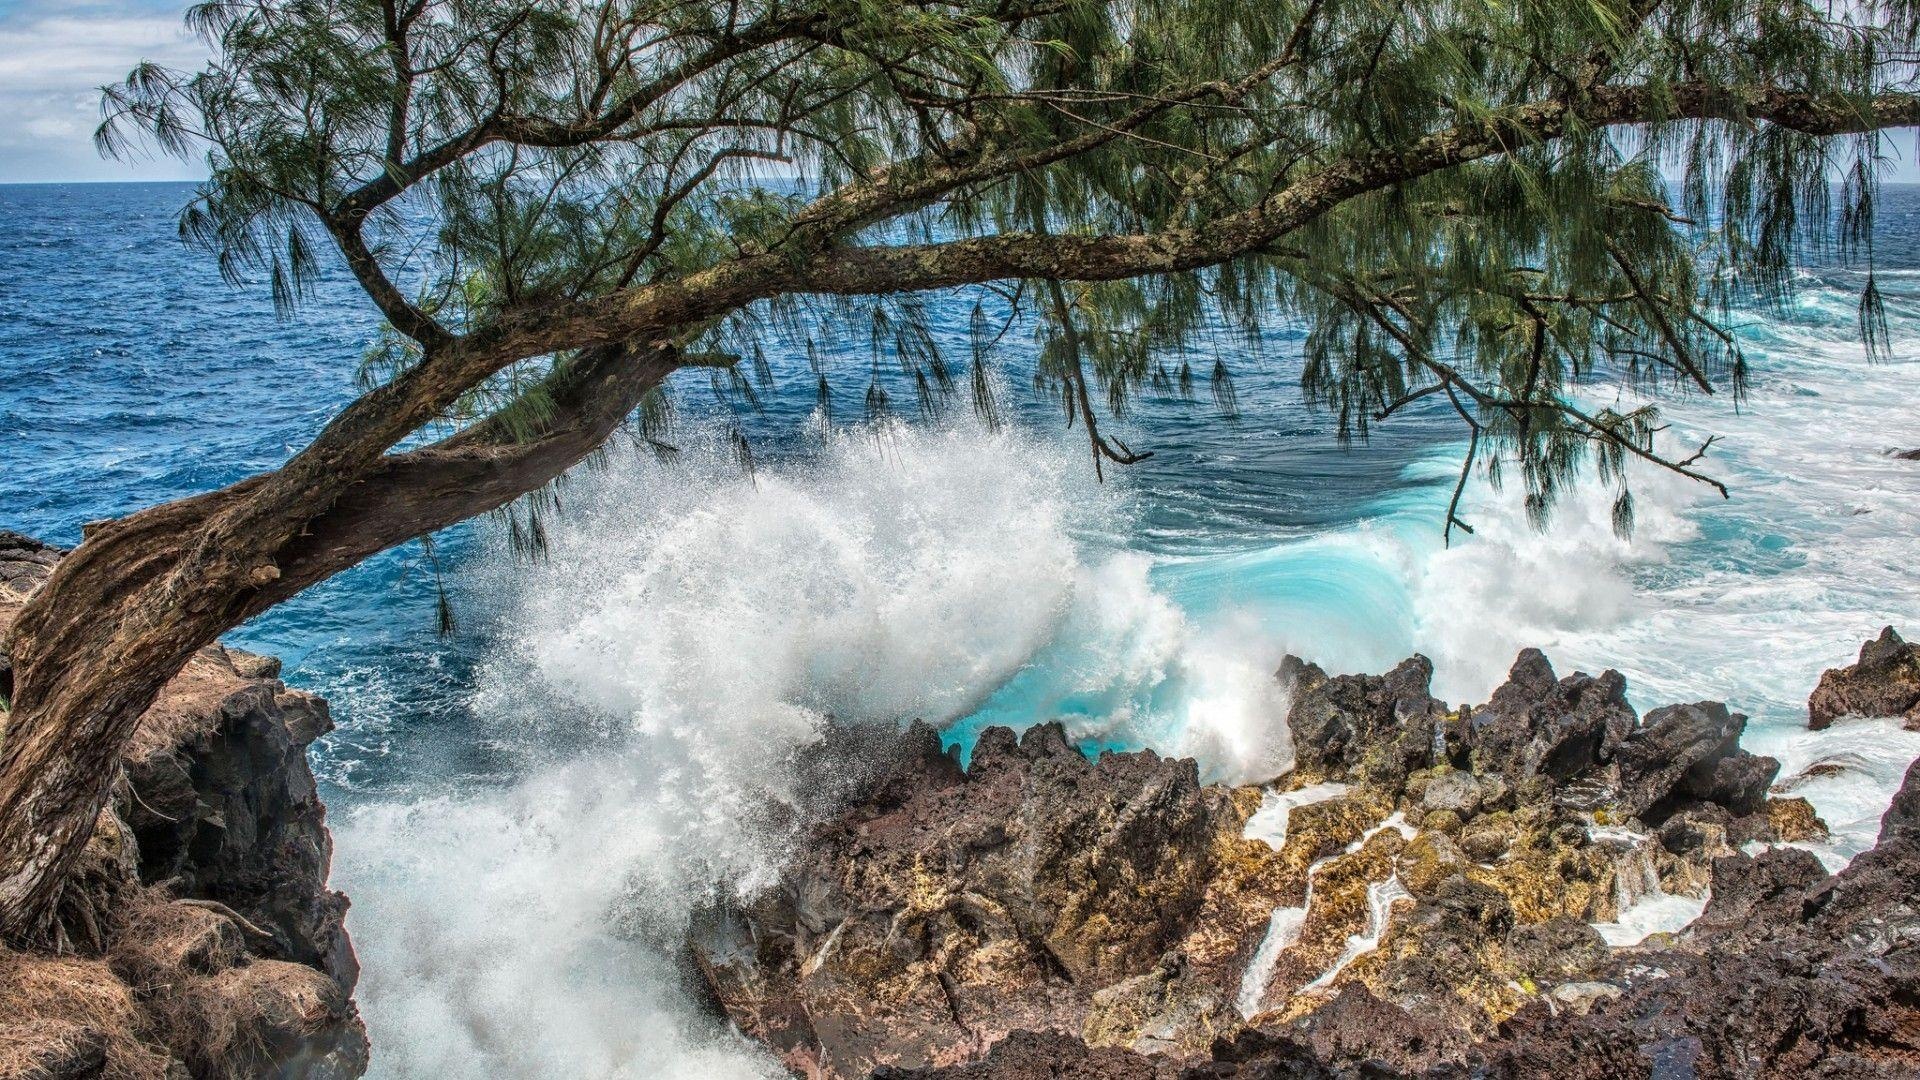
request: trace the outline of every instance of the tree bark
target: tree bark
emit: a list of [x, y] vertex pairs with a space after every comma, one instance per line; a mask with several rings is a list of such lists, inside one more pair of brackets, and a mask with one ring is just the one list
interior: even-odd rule
[[154, 583], [168, 580], [167, 570], [179, 564], [210, 499], [203, 497], [138, 514], [100, 529], [55, 569], [55, 574], [16, 619], [7, 643], [14, 679], [11, 717], [0, 748], [0, 926], [9, 940], [46, 940], [52, 932], [66, 874], [86, 844], [120, 770], [120, 756], [142, 712], [197, 648], [218, 636], [200, 598], [159, 596]]
[[543, 485], [601, 445], [644, 396], [676, 368], [671, 351], [617, 349], [591, 351], [555, 380], [556, 411], [533, 437], [518, 441], [487, 425], [409, 453], [387, 455], [351, 481], [325, 510], [292, 530], [237, 537], [226, 525], [258, 513], [252, 502], [275, 489], [278, 473], [261, 474], [219, 491], [153, 508], [93, 529], [22, 609], [4, 639], [13, 670], [11, 717], [0, 737], [0, 941], [38, 945], [57, 940], [63, 886], [120, 774], [121, 755], [145, 710], [192, 655], [244, 620], [377, 552], [491, 510]]

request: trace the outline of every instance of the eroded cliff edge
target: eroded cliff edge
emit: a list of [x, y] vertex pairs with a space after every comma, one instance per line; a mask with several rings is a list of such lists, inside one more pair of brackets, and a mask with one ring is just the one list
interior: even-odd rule
[[[357, 1077], [365, 1071], [369, 1047], [351, 996], [359, 971], [344, 925], [347, 898], [326, 888], [332, 841], [304, 750], [333, 725], [324, 700], [280, 683], [276, 660], [216, 646], [201, 651], [148, 710], [124, 759], [126, 776], [99, 822], [63, 921], [68, 939], [60, 955], [0, 950], [0, 1077], [280, 1077], [322, 1080]], [[62, 552], [17, 534], [0, 532], [0, 630], [58, 561]], [[0, 656], [0, 690], [11, 691], [4, 656]]]
[[[775, 890], [711, 910], [693, 930], [690, 949], [720, 1009], [804, 1077], [970, 1078], [1435, 1077], [1914, 1077], [1920, 1065], [1920, 767], [1909, 773], [1876, 847], [1833, 876], [1800, 844], [1824, 838], [1825, 826], [1773, 761], [1739, 748], [1745, 718], [1712, 701], [1634, 713], [1618, 673], [1559, 675], [1530, 649], [1486, 704], [1454, 710], [1429, 694], [1430, 665], [1417, 656], [1384, 676], [1332, 676], [1292, 658], [1277, 676], [1291, 685], [1296, 769], [1271, 785], [1235, 789], [1202, 784], [1193, 763], [1144, 753], [1085, 757], [1056, 725], [985, 732], [964, 770], [925, 727], [910, 732], [872, 795], [815, 829]], [[1853, 683], [1888, 668], [1883, 648], [1822, 684]], [[1664, 905], [1677, 932], [1646, 934], [1632, 922]]]

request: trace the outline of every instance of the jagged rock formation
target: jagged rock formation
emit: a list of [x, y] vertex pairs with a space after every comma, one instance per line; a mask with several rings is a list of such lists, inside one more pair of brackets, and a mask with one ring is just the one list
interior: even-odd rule
[[1239, 834], [1257, 799], [1201, 784], [1194, 764], [1143, 753], [1106, 755], [1092, 763], [1051, 723], [1032, 728], [1018, 741], [1003, 727], [983, 734], [964, 772], [926, 727], [916, 727], [878, 795], [816, 831], [779, 888], [744, 905], [712, 911], [693, 934], [693, 953], [718, 1001], [743, 1029], [777, 1049], [797, 1073], [821, 1076], [860, 1076], [881, 1064], [927, 1065], [969, 1060], [1019, 1028], [1088, 1031], [1120, 1042], [1200, 1048], [1238, 1023], [1231, 1015], [1231, 982], [1283, 884], [1276, 852]]
[[1876, 640], [1863, 643], [1856, 665], [1824, 671], [1809, 701], [1809, 726], [1814, 730], [1824, 729], [1841, 716], [1898, 717], [1909, 730], [1920, 730], [1920, 648], [1906, 641], [1889, 625]]
[[[304, 748], [332, 726], [324, 700], [280, 684], [277, 661], [215, 646], [197, 655], [147, 712], [125, 757], [126, 779], [101, 819], [69, 903], [72, 952], [61, 956], [0, 950], [0, 1077], [356, 1077], [367, 1068], [368, 1041], [350, 996], [359, 971], [343, 925], [346, 898], [325, 888], [332, 846]], [[0, 630], [60, 557], [59, 551], [17, 534], [0, 532]], [[0, 691], [10, 691], [4, 657], [0, 654]]]
[[[1773, 819], [1796, 820], [1791, 808], [1773, 811], [1765, 795], [1778, 763], [1738, 749], [1744, 719], [1716, 702], [1670, 707], [1636, 718], [1617, 672], [1558, 678], [1542, 654], [1527, 649], [1485, 706], [1450, 711], [1425, 692], [1431, 668], [1415, 657], [1384, 678], [1320, 675], [1317, 668], [1290, 660], [1280, 672], [1296, 679], [1289, 719], [1306, 716], [1299, 751], [1320, 776], [1300, 770], [1287, 783], [1295, 786], [1328, 778], [1355, 780], [1359, 786], [1326, 805], [1370, 801], [1379, 816], [1397, 807], [1399, 829], [1375, 829], [1363, 844], [1323, 848], [1299, 931], [1265, 980], [1256, 1008], [1281, 1022], [1322, 1010], [1346, 986], [1359, 986], [1433, 1026], [1416, 1061], [1487, 1038], [1527, 1002], [1559, 986], [1584, 980], [1608, 954], [1592, 924], [1613, 921], [1627, 902], [1657, 890], [1698, 896], [1706, 886], [1711, 860], [1750, 840], [1780, 840]], [[1363, 733], [1331, 751], [1307, 752], [1303, 740], [1327, 729], [1330, 714], [1341, 730]]]
[[[1287, 658], [1297, 769], [1268, 789], [1205, 787], [1190, 763], [1131, 753], [1088, 761], [1055, 725], [986, 733], [965, 772], [923, 728], [908, 737], [915, 750], [875, 796], [819, 828], [775, 893], [710, 914], [691, 946], [722, 1010], [807, 1077], [1108, 1078], [1483, 1076], [1883, 1076], [1920, 1067], [1920, 1003], [1906, 951], [1920, 940], [1920, 774], [1893, 805], [1880, 848], [1831, 879], [1806, 852], [1781, 847], [1751, 859], [1740, 847], [1824, 838], [1825, 827], [1804, 799], [1769, 796], [1779, 763], [1739, 749], [1745, 718], [1709, 701], [1634, 714], [1618, 672], [1558, 677], [1541, 653], [1525, 651], [1487, 704], [1453, 710], [1429, 693], [1430, 663], [1416, 656], [1384, 676], [1336, 676]], [[1615, 948], [1596, 930], [1637, 900], [1663, 893], [1698, 898], [1706, 913], [1685, 931]]]

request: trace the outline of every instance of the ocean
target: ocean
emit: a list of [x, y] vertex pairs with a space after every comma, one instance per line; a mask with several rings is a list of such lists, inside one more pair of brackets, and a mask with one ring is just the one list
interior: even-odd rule
[[[1785, 778], [1820, 760], [1847, 768], [1801, 787], [1835, 831], [1820, 855], [1835, 866], [1866, 846], [1920, 736], [1881, 722], [1805, 732], [1805, 700], [1822, 668], [1845, 662], [1883, 624], [1920, 628], [1913, 564], [1920, 527], [1920, 465], [1888, 454], [1920, 442], [1920, 189], [1889, 189], [1876, 238], [1894, 354], [1870, 364], [1853, 333], [1860, 272], [1816, 265], [1781, 310], [1744, 312], [1737, 328], [1755, 371], [1749, 398], [1690, 396], [1665, 403], [1675, 447], [1720, 435], [1707, 464], [1733, 498], [1667, 474], [1635, 472], [1639, 525], [1629, 541], [1611, 534], [1607, 492], [1573, 493], [1543, 532], [1528, 527], [1516, 491], [1470, 485], [1462, 514], [1477, 531], [1443, 547], [1439, 527], [1464, 443], [1442, 407], [1415, 408], [1346, 449], [1298, 392], [1298, 327], [1274, 326], [1258, 352], [1230, 354], [1242, 415], [1224, 424], [1208, 403], [1149, 398], [1112, 430], [1155, 457], [1095, 483], [1082, 436], [1030, 382], [1030, 344], [1012, 340], [993, 370], [1008, 424], [992, 432], [957, 401], [927, 417], [897, 384], [895, 419], [869, 424], [859, 410], [871, 360], [866, 341], [821, 341], [836, 412], [823, 426], [805, 355], [769, 354], [774, 383], [757, 411], [713, 394], [703, 377], [678, 386], [671, 461], [621, 442], [561, 484], [545, 558], [514, 556], [500, 522], [480, 521], [369, 561], [233, 633], [233, 643], [284, 657], [287, 681], [329, 697], [339, 728], [313, 750], [336, 836], [335, 883], [350, 894], [377, 1076], [776, 1076], [776, 1064], [699, 1013], [672, 962], [687, 911], [711, 898], [772, 881], [792, 828], [768, 806], [802, 802], [787, 765], [827, 725], [934, 721], [962, 751], [983, 725], [1061, 719], [1088, 749], [1145, 747], [1197, 757], [1209, 778], [1257, 783], [1285, 770], [1291, 753], [1271, 672], [1289, 651], [1336, 671], [1382, 670], [1415, 650], [1434, 659], [1439, 697], [1482, 702], [1522, 646], [1540, 646], [1560, 671], [1620, 669], [1639, 708], [1715, 697], [1752, 716], [1746, 746], [1782, 759]], [[356, 392], [356, 368], [376, 321], [344, 272], [332, 267], [295, 318], [275, 319], [264, 283], [235, 290], [173, 234], [188, 185], [0, 185], [0, 526], [71, 545], [85, 523], [233, 481], [283, 460]], [[962, 357], [971, 300], [931, 297], [937, 334]], [[756, 449], [751, 472], [734, 460], [725, 432], [738, 425]], [[1637, 398], [1601, 382], [1581, 391], [1593, 403]], [[441, 636], [435, 604], [445, 589], [459, 623]]]

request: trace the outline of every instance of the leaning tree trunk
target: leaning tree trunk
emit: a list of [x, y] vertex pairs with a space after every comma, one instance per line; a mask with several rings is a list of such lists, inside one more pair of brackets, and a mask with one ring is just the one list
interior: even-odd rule
[[121, 755], [141, 715], [194, 652], [221, 633], [222, 612], [234, 610], [241, 578], [215, 573], [201, 577], [202, 589], [182, 589], [177, 571], [190, 557], [195, 524], [214, 500], [205, 497], [160, 508], [106, 525], [62, 562], [17, 617], [5, 642], [12, 669], [11, 715], [0, 741], [0, 937], [16, 942], [45, 942], [57, 934], [56, 918], [67, 876], [86, 845], [120, 771]]
[[208, 494], [166, 504], [93, 528], [20, 611], [5, 641], [14, 679], [11, 718], [0, 738], [0, 940], [38, 944], [56, 939], [61, 893], [120, 774], [121, 757], [144, 711], [194, 653], [246, 619], [383, 550], [496, 508], [548, 482], [602, 444], [648, 392], [662, 383], [681, 362], [676, 349], [660, 346], [591, 349], [549, 377], [552, 410], [537, 432], [484, 422], [428, 447], [398, 454], [373, 454], [364, 466], [299, 472], [291, 465]]

